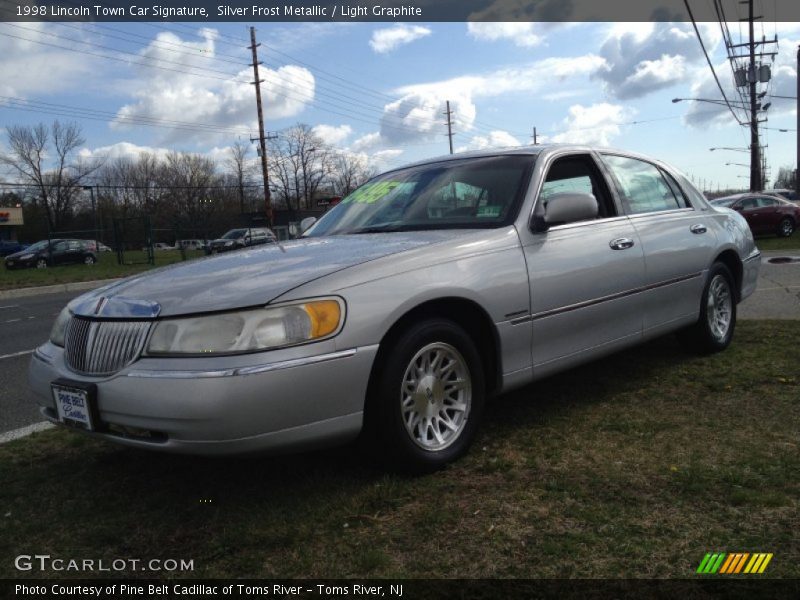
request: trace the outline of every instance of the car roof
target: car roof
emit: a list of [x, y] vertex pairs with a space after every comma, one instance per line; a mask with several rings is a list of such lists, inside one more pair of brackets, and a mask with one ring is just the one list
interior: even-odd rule
[[[657, 158], [639, 153], [607, 146], [592, 146], [584, 144], [568, 144], [546, 143], [542, 144], [478, 150], [437, 156], [399, 166], [384, 172], [388, 173], [408, 168], [430, 164], [468, 159], [475, 159], [502, 156], [538, 156], [539, 154], [560, 151], [591, 152], [601, 152], [626, 156], [633, 158], [637, 158], [665, 166], [671, 166]], [[674, 167], [670, 167], [671, 171], [675, 171]]]

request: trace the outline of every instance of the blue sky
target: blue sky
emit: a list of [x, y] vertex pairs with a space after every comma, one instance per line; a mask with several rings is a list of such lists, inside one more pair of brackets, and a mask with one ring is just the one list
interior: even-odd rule
[[[744, 148], [750, 142], [746, 129], [736, 124], [727, 108], [702, 103], [671, 103], [672, 97], [720, 97], [690, 23], [475, 24], [263, 23], [257, 25], [264, 70], [268, 131], [278, 131], [297, 122], [309, 124], [327, 141], [382, 168], [448, 152], [443, 102], [450, 99], [455, 121], [454, 147], [459, 150], [531, 143], [531, 130], [536, 125], [541, 141], [587, 142], [635, 150], [661, 158], [714, 187], [743, 187], [748, 169], [724, 163], [748, 163], [748, 155], [734, 151], [708, 151], [711, 146]], [[239, 23], [206, 24], [160, 23], [58, 24], [0, 24], [0, 127], [58, 119], [79, 121], [87, 141], [81, 154], [134, 154], [142, 149], [159, 152], [175, 149], [207, 154], [222, 159], [230, 143], [256, 134], [255, 101], [249, 68], [248, 29]], [[780, 133], [777, 128], [796, 129], [795, 101], [773, 99], [764, 139], [773, 178], [780, 166], [795, 165], [795, 132]], [[763, 24], [767, 38], [777, 33], [780, 43], [768, 94], [795, 96], [795, 56], [800, 36], [800, 24]], [[737, 98], [718, 24], [701, 24], [700, 31], [730, 98]], [[739, 42], [739, 23], [729, 24], [733, 38]]]

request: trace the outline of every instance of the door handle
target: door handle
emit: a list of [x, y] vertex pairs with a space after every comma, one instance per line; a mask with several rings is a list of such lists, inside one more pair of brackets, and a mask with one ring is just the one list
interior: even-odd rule
[[695, 224], [690, 227], [690, 231], [695, 234], [702, 234], [707, 232], [707, 227], [703, 224]]
[[628, 249], [634, 246], [634, 241], [629, 238], [617, 238], [609, 241], [609, 246], [614, 250], [621, 250]]

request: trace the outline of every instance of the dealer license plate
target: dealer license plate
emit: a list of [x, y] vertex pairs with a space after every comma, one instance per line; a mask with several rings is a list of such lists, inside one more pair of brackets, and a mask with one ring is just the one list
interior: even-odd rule
[[65, 387], [61, 385], [52, 384], [52, 390], [58, 412], [59, 420], [63, 423], [88, 430], [94, 430], [89, 395], [88, 391], [79, 388]]

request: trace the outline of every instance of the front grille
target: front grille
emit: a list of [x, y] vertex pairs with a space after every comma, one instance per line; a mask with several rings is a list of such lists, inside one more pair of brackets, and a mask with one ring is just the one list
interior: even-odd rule
[[88, 374], [109, 374], [120, 370], [138, 358], [144, 346], [151, 323], [147, 321], [95, 321], [73, 317], [68, 325], [65, 337], [65, 350], [67, 365], [76, 372]]

